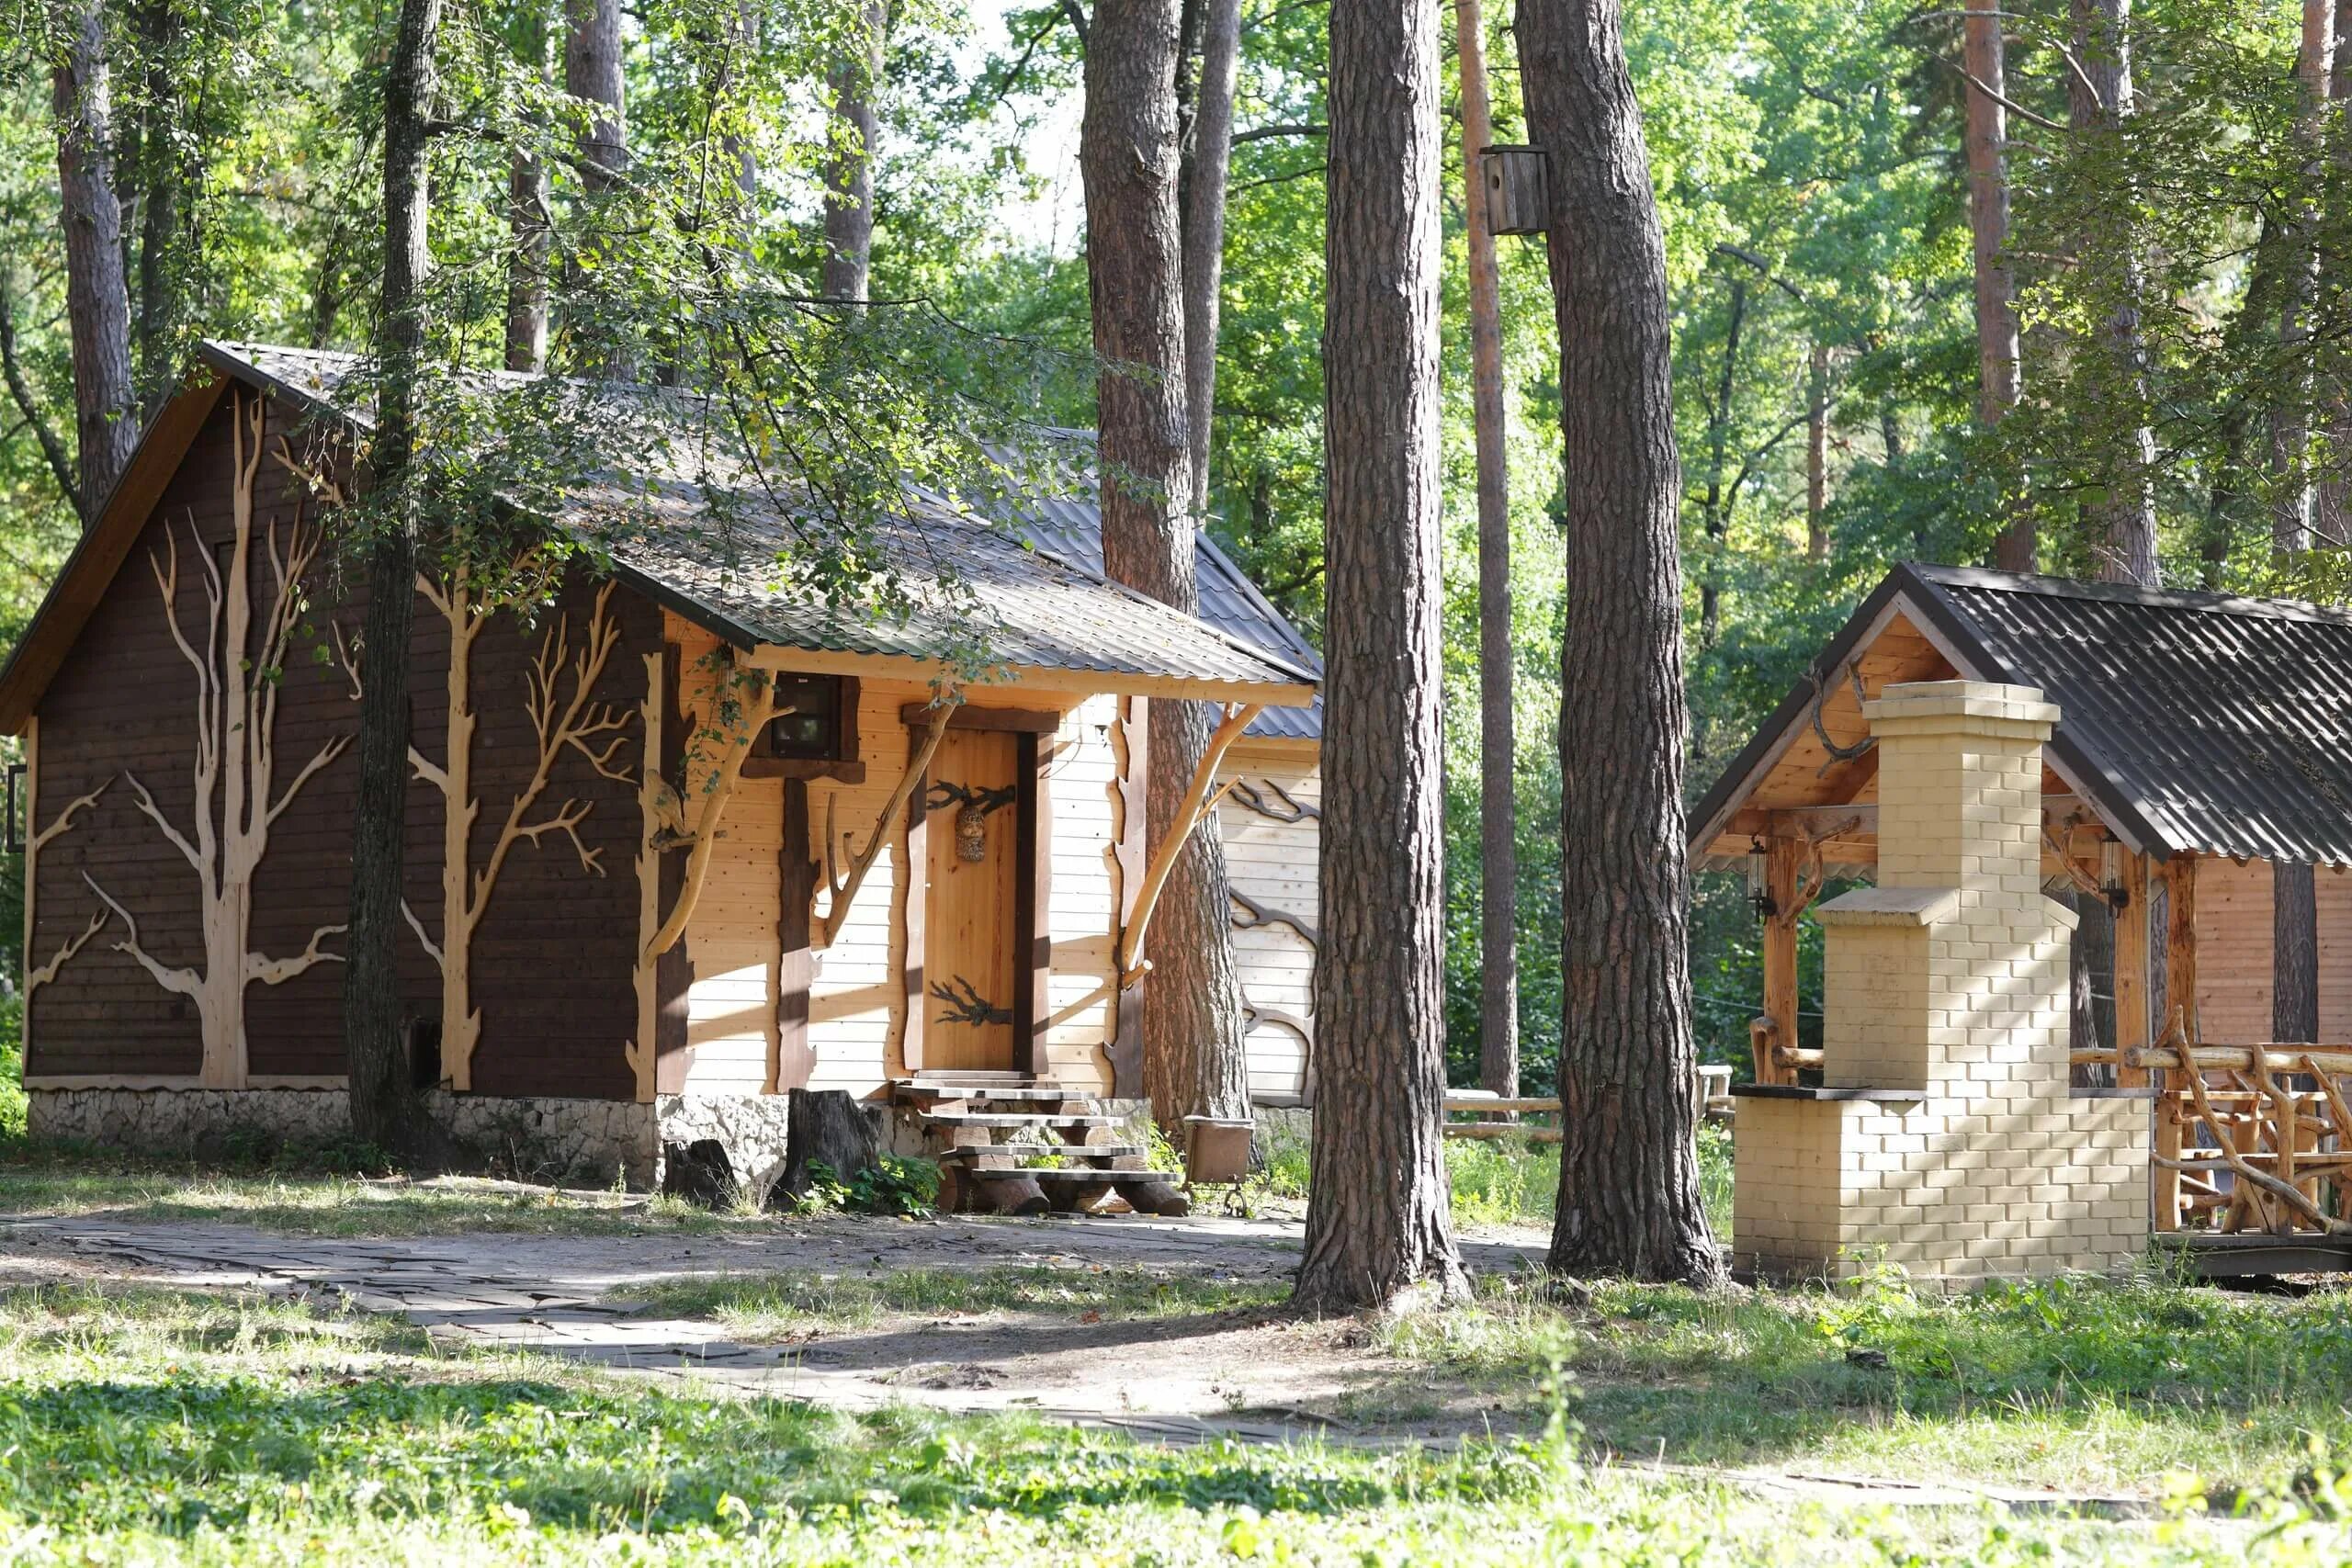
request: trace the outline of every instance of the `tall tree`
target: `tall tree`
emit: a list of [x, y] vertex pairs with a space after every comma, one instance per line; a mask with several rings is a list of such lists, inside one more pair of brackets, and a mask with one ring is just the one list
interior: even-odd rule
[[1234, 98], [1238, 81], [1240, 21], [1239, 0], [1200, 0], [1201, 57], [1195, 101], [1183, 153], [1180, 188], [1186, 347], [1185, 384], [1193, 510], [1205, 511], [1208, 496]]
[[423, 497], [408, 471], [417, 445], [416, 387], [424, 367], [428, 324], [429, 120], [438, 83], [435, 54], [442, 15], [442, 0], [402, 0], [384, 89], [383, 167], [384, 257], [376, 344], [379, 384], [368, 481], [390, 503], [379, 508], [368, 538], [363, 687], [358, 723], [358, 759], [343, 1007], [353, 1134], [387, 1149], [413, 1152], [424, 1134], [402, 1033], [396, 945], [401, 939], [410, 736], [407, 671]]
[[1679, 497], [1665, 252], [1639, 111], [1623, 50], [1619, 0], [1522, 0], [1516, 27], [1532, 140], [1549, 155], [1552, 197], [1547, 247], [1564, 375], [1567, 586], [1560, 728], [1564, 907], [1561, 1184], [1548, 1266], [1562, 1272], [1713, 1283], [1724, 1275], [1701, 1201], [1695, 1142], [1682, 767], [1687, 728], [1681, 653]]
[[[2007, 138], [2005, 45], [1997, 0], [1965, 0], [1963, 47], [1966, 153], [1979, 363], [1978, 420], [1986, 430], [1996, 426], [2018, 398], [2021, 358], [2020, 333], [2009, 254], [2010, 190], [2007, 169]], [[2032, 571], [2037, 562], [2037, 529], [2030, 513], [2020, 506], [1996, 540], [1994, 565], [2005, 570]]]
[[2335, 0], [2303, 0], [2297, 73], [2302, 94], [2294, 133], [2303, 174], [2295, 200], [2287, 240], [2290, 252], [2285, 272], [2278, 330], [2285, 372], [2276, 378], [2268, 427], [2271, 531], [2273, 551], [2286, 555], [2312, 547], [2312, 502], [2309, 453], [2313, 378], [2306, 352], [2312, 336], [2310, 316], [2318, 287], [2321, 262], [2315, 195], [2323, 168], [2334, 51]]
[[1326, 223], [1325, 410], [1327, 633], [1325, 797], [1319, 881], [1325, 940], [1314, 975], [1319, 1063], [1309, 1207], [1295, 1301], [1316, 1312], [1385, 1307], [1423, 1292], [1456, 1297], [1466, 1286], [1453, 1238], [1442, 1137], [1443, 1095], [1441, 457], [1439, 449], [1440, 85], [1435, 7], [1411, 0], [1335, 0], [1330, 16], [1329, 191]]
[[[551, 185], [546, 160], [530, 147], [518, 145], [508, 160], [509, 252], [503, 364], [511, 371], [537, 373], [546, 368], [548, 331], [548, 268], [552, 239]], [[548, 29], [546, 0], [524, 0], [513, 21], [513, 43], [517, 61], [536, 77], [548, 69]]]
[[61, 37], [51, 78], [67, 284], [67, 306], [75, 399], [77, 507], [85, 527], [94, 521], [139, 440], [140, 423], [130, 351], [130, 325], [121, 211], [115, 180], [112, 97], [106, 23], [101, 0], [62, 0], [55, 19]]
[[875, 199], [873, 175], [878, 124], [876, 103], [883, 77], [888, 14], [885, 0], [864, 0], [849, 36], [848, 52], [831, 74], [831, 118], [829, 144], [823, 164], [825, 252], [821, 272], [821, 293], [829, 299], [865, 301], [868, 298]]
[[[580, 142], [583, 186], [592, 207], [610, 193], [628, 166], [628, 155], [620, 0], [566, 0], [568, 21], [564, 55], [566, 93], [593, 107], [583, 124]], [[616, 320], [587, 320], [575, 355], [580, 367], [613, 380], [633, 380], [637, 365], [628, 341], [629, 335]]]
[[[1101, 0], [1087, 31], [1080, 158], [1088, 220], [1087, 254], [1094, 348], [1104, 367], [1097, 381], [1102, 535], [1107, 575], [1190, 614], [1199, 608], [1187, 422], [1176, 105], [1179, 17], [1175, 0]], [[1213, 812], [1193, 832], [1173, 864], [1152, 919], [1143, 1018], [1145, 1086], [1157, 1118], [1171, 1126], [1184, 1114], [1246, 1115], [1249, 1099], [1224, 852]], [[1148, 838], [1154, 849], [1180, 827], [1180, 807], [1210, 739], [1209, 712], [1196, 702], [1152, 699], [1148, 713]]]
[[1480, 0], [1455, 0], [1463, 146], [1478, 533], [1479, 585], [1481, 931], [1480, 1082], [1487, 1090], [1510, 1099], [1519, 1091], [1518, 1040], [1516, 796], [1510, 547], [1498, 269], [1480, 170], [1480, 154], [1493, 141]]
[[[2112, 390], [2106, 402], [2123, 416], [2116, 437], [2102, 444], [2099, 494], [2084, 508], [2101, 580], [2158, 586], [2156, 502], [2154, 483], [2155, 440], [2143, 412], [2149, 392], [2147, 354], [2141, 323], [2142, 265], [2132, 243], [2118, 245], [2097, 236], [2086, 236], [2077, 265], [2098, 274], [2095, 287], [2108, 302], [2096, 349], [2108, 361], [2102, 382]], [[2132, 0], [2069, 0], [2076, 68], [2069, 73], [2070, 126], [2085, 145], [2111, 147], [2134, 108], [2130, 36]]]

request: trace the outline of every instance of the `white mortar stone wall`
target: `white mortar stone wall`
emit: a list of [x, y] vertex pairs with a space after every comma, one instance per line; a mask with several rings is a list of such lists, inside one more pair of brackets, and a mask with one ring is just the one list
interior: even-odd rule
[[[341, 1088], [226, 1090], [192, 1088], [38, 1089], [28, 1091], [28, 1132], [34, 1136], [169, 1154], [219, 1154], [242, 1132], [269, 1139], [322, 1145], [348, 1134], [348, 1098]], [[653, 1182], [657, 1167], [654, 1107], [626, 1100], [457, 1095], [435, 1089], [424, 1096], [427, 1113], [483, 1163], [525, 1178], [598, 1187], [618, 1180], [638, 1188]]]

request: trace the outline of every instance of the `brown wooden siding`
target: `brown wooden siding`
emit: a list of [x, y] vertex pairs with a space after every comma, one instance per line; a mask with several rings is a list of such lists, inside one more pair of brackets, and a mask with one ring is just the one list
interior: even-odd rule
[[[193, 793], [195, 677], [170, 640], [149, 558], [162, 556], [167, 523], [180, 547], [179, 615], [194, 635], [205, 604], [188, 528], [210, 549], [232, 539], [231, 400], [222, 400], [66, 664], [40, 704], [40, 810], [45, 822], [67, 801], [111, 778], [103, 800], [39, 856], [29, 962], [38, 964], [79, 931], [99, 907], [83, 879], [91, 874], [138, 919], [141, 945], [166, 965], [202, 964], [196, 874], [141, 811], [122, 774], [134, 772], [167, 817], [186, 830]], [[633, 1028], [639, 816], [633, 785], [599, 777], [577, 753], [560, 759], [533, 819], [573, 798], [589, 804], [580, 840], [600, 856], [603, 875], [588, 872], [560, 833], [514, 846], [471, 945], [472, 993], [485, 1022], [473, 1078], [480, 1093], [628, 1097], [636, 1091], [622, 1049]], [[32, 998], [28, 1074], [194, 1074], [200, 1047], [195, 1010], [112, 947], [124, 935], [118, 919]], [[314, 930], [345, 919], [355, 755], [348, 750], [311, 780], [276, 825], [254, 881], [251, 949], [276, 956], [299, 953]], [[511, 802], [537, 762], [537, 743], [526, 705], [526, 677], [552, 616], [568, 615], [576, 650], [594, 585], [576, 580], [528, 626], [503, 615], [474, 643], [473, 857], [486, 859]], [[345, 675], [331, 660], [330, 618], [355, 628], [363, 614], [356, 564], [322, 558], [312, 582], [313, 607], [286, 660], [276, 729], [277, 786], [282, 789], [327, 737], [355, 733], [357, 715]], [[329, 1075], [341, 1071], [340, 964], [322, 964], [276, 987], [252, 984], [244, 994], [250, 1070], [254, 1075]], [[649, 603], [617, 589], [611, 603], [622, 633], [595, 693], [630, 716], [625, 766], [639, 766], [634, 716], [644, 682], [643, 655], [661, 647], [661, 613]], [[421, 600], [410, 658], [414, 743], [434, 762], [446, 753], [447, 627]], [[437, 788], [418, 780], [409, 793], [407, 894], [419, 920], [439, 940], [442, 801]], [[402, 997], [413, 1018], [438, 1020], [439, 975], [413, 937], [401, 938]], [[283, 530], [292, 513], [293, 481], [271, 460], [261, 468], [257, 520]], [[267, 601], [273, 578], [257, 534], [252, 566], [256, 615]]]

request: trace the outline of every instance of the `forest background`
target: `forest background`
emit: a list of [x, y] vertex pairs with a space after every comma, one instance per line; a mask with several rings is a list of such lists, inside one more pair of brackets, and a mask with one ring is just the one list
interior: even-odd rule
[[[1649, 0], [1625, 20], [1668, 242], [1682, 504], [1692, 790], [1709, 784], [1856, 603], [1899, 559], [1984, 563], [2005, 523], [2035, 520], [2042, 570], [2097, 575], [2103, 515], [2125, 487], [2153, 497], [2163, 582], [2341, 599], [2346, 487], [2333, 479], [2352, 326], [2341, 258], [2352, 226], [2352, 17], [2335, 16], [2324, 115], [2312, 114], [2305, 6], [2191, 0], [2045, 2], [2005, 9], [2008, 248], [2021, 330], [2020, 397], [1996, 426], [1982, 419], [1960, 11], [1883, 0]], [[366, 350], [374, 321], [380, 77], [397, 8], [351, 0], [141, 0], [105, 7], [138, 379], [152, 405], [202, 335]], [[881, 72], [872, 293], [1023, 352], [976, 356], [997, 398], [1052, 424], [1090, 425], [1095, 390], [1080, 205], [1066, 163], [1081, 84], [1083, 7], [900, 0]], [[1209, 491], [1213, 533], [1312, 638], [1321, 627], [1324, 5], [1317, 0], [1243, 0]], [[1540, 241], [1503, 240], [1500, 265], [1513, 538], [1522, 1076], [1531, 1087], [1555, 1083], [1560, 1023], [1561, 466], [1557, 340]], [[18, 636], [79, 531], [68, 485], [74, 404], [45, 7], [26, 5], [0, 24], [0, 643]], [[1479, 1043], [1476, 517], [1458, 123], [1447, 139], [1445, 378], [1449, 1056], [1455, 1082], [1476, 1081]], [[761, 262], [786, 277], [819, 273], [829, 49], [823, 6], [781, 4], [758, 40]], [[1702, 1058], [1741, 1063], [1759, 995], [1757, 922], [1737, 877], [1698, 878], [1690, 978]], [[707, 6], [651, 0], [629, 12], [626, 64], [631, 142], [693, 134], [689, 64]], [[454, 135], [436, 152], [435, 250], [461, 289], [499, 217], [496, 149]], [[2122, 114], [2084, 113], [2099, 23], [2123, 16], [2132, 61]], [[1486, 17], [1498, 141], [1524, 134], [1508, 11]], [[2308, 490], [2312, 552], [2274, 549], [2280, 496]], [[2132, 355], [2084, 352], [2126, 305], [2137, 318]], [[0, 945], [17, 942], [20, 863], [5, 859]], [[2299, 389], [2300, 453], [2270, 440], [2284, 387]], [[490, 5], [468, 17], [481, 38], [545, 23]], [[1818, 1026], [1818, 933], [1804, 945], [1802, 1009]]]

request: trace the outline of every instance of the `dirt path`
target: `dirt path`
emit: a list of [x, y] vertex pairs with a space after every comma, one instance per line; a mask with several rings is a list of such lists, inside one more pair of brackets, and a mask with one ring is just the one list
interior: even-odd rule
[[[530, 1348], [615, 1369], [854, 1408], [908, 1402], [961, 1413], [1017, 1410], [1167, 1437], [1286, 1438], [1306, 1429], [1389, 1442], [1453, 1436], [1482, 1422], [1399, 1382], [1400, 1370], [1356, 1323], [1301, 1323], [1265, 1310], [1136, 1320], [1053, 1313], [888, 1316], [870, 1325], [813, 1334], [790, 1345], [740, 1344], [711, 1321], [648, 1316], [613, 1293], [665, 1280], [783, 1270], [876, 1277], [913, 1269], [1146, 1267], [1245, 1285], [1287, 1280], [1300, 1250], [1296, 1224], [1216, 1218], [1017, 1221], [957, 1218], [906, 1222], [828, 1217], [754, 1235], [589, 1237], [498, 1233], [386, 1240], [283, 1236], [240, 1226], [124, 1224], [92, 1218], [20, 1220], [0, 1226], [0, 1258], [28, 1268], [63, 1266], [190, 1288], [251, 1288], [335, 1297], [363, 1311], [403, 1314], [446, 1345]], [[1540, 1236], [1464, 1243], [1474, 1269], [1513, 1269], [1541, 1258]], [[1370, 1432], [1335, 1413], [1353, 1401], [1400, 1395], [1408, 1414]]]

